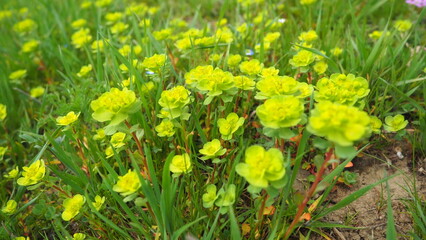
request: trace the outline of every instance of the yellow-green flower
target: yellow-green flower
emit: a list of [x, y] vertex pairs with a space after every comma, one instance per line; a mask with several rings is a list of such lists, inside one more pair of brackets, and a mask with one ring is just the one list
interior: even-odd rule
[[8, 10], [1, 10], [0, 13], [0, 21], [2, 21], [4, 19], [10, 18], [12, 15], [12, 11]]
[[69, 221], [77, 215], [78, 215], [85, 202], [85, 197], [79, 194], [77, 194], [72, 197], [73, 198], [67, 198], [63, 203], [64, 210], [61, 216], [64, 221]]
[[155, 127], [155, 129], [160, 137], [172, 137], [175, 133], [174, 126], [173, 122], [168, 119], [164, 119], [160, 124]]
[[330, 52], [332, 55], [337, 57], [341, 55], [343, 51], [344, 50], [338, 47], [334, 47], [336, 48], [331, 49]]
[[7, 147], [1, 147], [0, 145], [0, 161], [2, 159], [7, 150]]
[[209, 184], [206, 188], [206, 193], [204, 193], [202, 197], [203, 203], [203, 207], [206, 208], [210, 208], [215, 204], [213, 203], [217, 200], [218, 196], [216, 192], [217, 190], [216, 186], [213, 184]]
[[167, 29], [163, 29], [158, 31], [154, 31], [153, 34], [154, 38], [159, 41], [165, 40], [165, 39], [169, 38], [172, 34], [172, 30], [169, 28], [165, 28]]
[[270, 98], [274, 96], [283, 95], [294, 95], [298, 96], [301, 95], [301, 87], [305, 87], [303, 83], [297, 82], [294, 78], [287, 76], [269, 76], [261, 79], [256, 85], [256, 88], [260, 91], [256, 94], [255, 98], [261, 100]]
[[264, 78], [271, 76], [278, 76], [279, 72], [279, 70], [273, 67], [268, 67], [270, 68], [263, 68], [261, 72], [261, 77]]
[[178, 174], [187, 173], [191, 171], [192, 170], [192, 166], [190, 158], [188, 154], [186, 153], [185, 153], [181, 155], [175, 155], [172, 160], [169, 168], [172, 173]]
[[93, 137], [94, 140], [101, 140], [105, 138], [106, 137], [105, 130], [103, 129], [100, 129], [96, 130], [96, 134]]
[[373, 132], [375, 133], [379, 133], [381, 132], [382, 122], [380, 119], [375, 116], [371, 116], [371, 127]]
[[299, 98], [292, 96], [276, 96], [267, 100], [261, 105], [256, 109], [256, 113], [259, 118], [262, 125], [269, 128], [276, 129], [291, 127], [297, 125], [302, 119], [303, 114], [304, 110], [303, 103]]
[[17, 165], [16, 167], [8, 172], [9, 173], [4, 174], [4, 177], [7, 178], [11, 179], [16, 178], [19, 174], [19, 169]]
[[393, 116], [387, 116], [385, 119], [384, 129], [387, 131], [392, 132], [396, 132], [403, 129], [407, 126], [408, 122], [409, 121], [405, 120], [404, 116], [400, 114]]
[[234, 83], [235, 87], [236, 87], [243, 90], [253, 90], [256, 83], [255, 82], [253, 79], [245, 76], [237, 76], [232, 79], [234, 79]]
[[86, 235], [82, 233], [76, 233], [74, 234], [73, 235], [73, 240], [82, 240], [86, 239]]
[[313, 62], [314, 62], [315, 58], [315, 55], [311, 52], [306, 50], [302, 50], [297, 53], [297, 54], [293, 56], [293, 58], [289, 60], [289, 62], [292, 66], [296, 68], [301, 67], [306, 67]]
[[352, 146], [354, 142], [370, 135], [371, 131], [371, 120], [369, 116], [366, 112], [362, 111], [355, 107], [333, 103], [326, 101], [324, 102], [320, 102], [315, 105], [315, 109], [311, 111], [311, 114], [307, 128], [310, 132], [318, 136], [325, 137], [330, 141], [342, 146]]
[[45, 88], [44, 88], [40, 86], [38, 87], [32, 88], [30, 91], [30, 96], [34, 98], [35, 98], [39, 97], [43, 95], [45, 91]]
[[112, 2], [112, 0], [96, 0], [95, 2], [95, 6], [100, 8], [109, 6]]
[[324, 61], [319, 61], [318, 63], [317, 61], [313, 67], [314, 71], [318, 74], [323, 74], [328, 68], [328, 66], [326, 62]]
[[225, 91], [231, 89], [234, 85], [233, 76], [230, 72], [224, 71], [221, 69], [217, 68], [212, 71], [212, 72], [210, 76], [198, 80], [197, 88], [202, 91], [207, 91], [209, 96], [216, 96], [220, 95]]
[[25, 53], [29, 53], [34, 51], [38, 47], [40, 42], [36, 40], [30, 40], [26, 42], [22, 45], [21, 52]]
[[70, 125], [76, 121], [77, 121], [80, 114], [81, 113], [76, 114], [74, 113], [76, 112], [72, 111], [68, 113], [64, 116], [61, 116], [56, 119], [57, 125], [64, 126], [66, 126]]
[[164, 54], [156, 54], [152, 56], [144, 59], [142, 63], [143, 66], [151, 70], [157, 70], [165, 64], [166, 60], [166, 55]]
[[5, 204], [7, 205], [3, 207], [1, 211], [5, 214], [8, 215], [13, 215], [11, 214], [15, 213], [17, 206], [17, 202], [14, 200], [10, 200]]
[[241, 55], [237, 54], [234, 55], [232, 54], [228, 56], [227, 62], [228, 66], [232, 67], [236, 67], [240, 63], [242, 59]]
[[204, 156], [200, 158], [203, 160], [213, 159], [218, 157], [221, 156], [226, 153], [226, 148], [222, 148], [220, 140], [216, 139], [213, 139], [213, 140], [204, 144], [202, 149], [199, 150], [199, 152]]
[[281, 35], [279, 32], [271, 32], [265, 35], [267, 36], [264, 37], [264, 41], [268, 43], [272, 43], [276, 41]]
[[114, 24], [110, 29], [112, 34], [119, 34], [125, 31], [129, 26], [129, 25], [123, 22], [118, 22]]
[[152, 90], [154, 89], [155, 85], [153, 81], [148, 81], [150, 82], [142, 83], [141, 88], [141, 92], [147, 94], [145, 93], [149, 93]]
[[21, 236], [19, 237], [14, 238], [14, 240], [30, 240], [30, 238], [28, 237]]
[[115, 148], [119, 148], [125, 145], [125, 142], [126, 134], [122, 132], [116, 132], [111, 136], [111, 140], [110, 141], [111, 145]]
[[[383, 33], [383, 31], [378, 31], [376, 30], [369, 34], [369, 37], [374, 40], [376, 40], [380, 39]], [[390, 34], [390, 32], [386, 32], [386, 36], [389, 36]]]
[[127, 119], [129, 115], [135, 112], [139, 109], [140, 103], [136, 96], [134, 92], [125, 88], [122, 91], [116, 88], [112, 88], [109, 92], [104, 93], [97, 99], [92, 101], [90, 106], [93, 111], [92, 117], [99, 122], [103, 122], [110, 121], [110, 125], [117, 125]]
[[259, 60], [255, 59], [251, 59], [253, 60], [242, 62], [239, 66], [241, 72], [250, 76], [255, 76], [261, 73], [261, 72], [263, 68], [263, 64], [261, 64]]
[[37, 160], [28, 167], [23, 167], [22, 177], [20, 177], [17, 181], [18, 185], [24, 186], [28, 186], [36, 184], [42, 180], [45, 175], [45, 164], [43, 160]]
[[87, 23], [87, 20], [80, 18], [82, 19], [78, 19], [72, 22], [71, 25], [72, 28], [77, 29], [84, 27]]
[[306, 32], [302, 32], [298, 37], [299, 40], [305, 42], [312, 42], [318, 39], [318, 37], [317, 33], [313, 30], [310, 30]]
[[113, 190], [119, 193], [123, 196], [127, 196], [137, 192], [140, 187], [141, 187], [141, 183], [137, 173], [135, 171], [129, 170], [128, 169], [128, 173], [127, 173], [123, 176], [119, 176], [118, 179], [117, 184], [113, 185]]
[[90, 34], [90, 30], [87, 28], [81, 28], [81, 29], [75, 32], [71, 37], [72, 44], [78, 49], [78, 48], [82, 48], [84, 45], [88, 44], [92, 41], [92, 37]]
[[316, 85], [315, 98], [317, 102], [325, 101], [329, 101], [347, 105], [353, 105], [363, 98], [367, 96], [370, 91], [367, 80], [361, 77], [356, 77], [352, 74], [344, 75], [346, 74], [332, 74], [330, 78], [323, 78], [318, 81]]
[[97, 194], [94, 200], [93, 204], [96, 210], [99, 211], [105, 202], [106, 198], [104, 197], [102, 197], [98, 195]]
[[123, 13], [121, 12], [110, 12], [112, 13], [108, 13], [105, 15], [105, 19], [109, 25], [110, 24], [118, 21], [123, 17]]
[[7, 116], [7, 106], [0, 103], [0, 121], [3, 121]]
[[217, 30], [214, 36], [219, 43], [227, 43], [227, 44], [232, 42], [233, 40], [233, 35], [232, 31], [228, 28], [227, 27], [223, 27], [218, 29]]
[[106, 158], [110, 158], [115, 155], [113, 148], [110, 146], [108, 146], [105, 150]]
[[92, 45], [91, 43], [91, 48], [94, 53], [98, 52], [99, 50], [99, 52], [103, 52], [105, 46], [106, 45], [104, 44], [109, 42], [108, 39], [100, 39], [102, 40], [97, 40], [93, 41]]
[[397, 20], [394, 25], [395, 28], [400, 32], [404, 32], [408, 31], [412, 26], [412, 23], [408, 20]]
[[85, 77], [88, 73], [92, 71], [92, 66], [91, 64], [87, 64], [89, 65], [82, 66], [79, 72], [78, 74], [77, 72], [77, 76], [80, 77]]
[[186, 105], [188, 105], [190, 101], [190, 93], [185, 87], [181, 86], [177, 86], [173, 88], [172, 89], [163, 91], [160, 98], [158, 102], [161, 107], [163, 108], [162, 111], [163, 111], [161, 116], [159, 117], [173, 119], [179, 117], [183, 114], [185, 109], [184, 109]]
[[300, 0], [300, 3], [303, 5], [309, 5], [313, 4], [318, 0]]
[[207, 66], [198, 66], [185, 74], [185, 82], [186, 84], [192, 86], [190, 87], [195, 87], [197, 86], [199, 82], [206, 81], [208, 81], [214, 70], [213, 66], [209, 65], [205, 65]]
[[219, 54], [212, 54], [211, 56], [210, 54], [209, 60], [215, 63], [218, 63], [221, 59], [221, 55]]
[[23, 69], [19, 70], [13, 72], [9, 75], [9, 79], [14, 80], [21, 79], [25, 77], [27, 73], [27, 70]]
[[285, 174], [284, 159], [281, 151], [275, 148], [272, 148], [267, 151], [261, 146], [255, 145], [248, 148], [245, 153], [245, 163], [238, 163], [236, 167], [236, 172], [247, 180], [248, 183], [253, 186], [259, 188], [268, 188], [269, 183], [277, 181], [282, 179]]
[[245, 120], [243, 117], [238, 117], [237, 113], [229, 113], [226, 118], [222, 118], [218, 119], [217, 123], [219, 127], [219, 131], [223, 140], [228, 140], [232, 139], [232, 135], [243, 125]]
[[27, 33], [31, 31], [36, 27], [36, 22], [31, 19], [26, 19], [17, 23], [13, 26], [13, 30], [18, 33], [25, 34], [23, 33]]

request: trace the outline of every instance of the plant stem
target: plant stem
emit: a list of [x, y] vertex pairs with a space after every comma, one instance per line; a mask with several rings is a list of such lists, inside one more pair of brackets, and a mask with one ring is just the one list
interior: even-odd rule
[[256, 230], [259, 231], [259, 235], [262, 228], [263, 222], [264, 210], [266, 203], [266, 202], [268, 198], [267, 192], [264, 190], [263, 189], [263, 194], [262, 198], [263, 198], [260, 208], [258, 212], [258, 219], [259, 221], [256, 226], [255, 231], [256, 233]]
[[[136, 143], [139, 153], [141, 154], [142, 160], [144, 164], [143, 169], [144, 167], [144, 171], [148, 177], [148, 178], [151, 182], [151, 180], [150, 172], [148, 170], [148, 166], [144, 153], [141, 142], [140, 141], [137, 137], [135, 133], [133, 131], [131, 134], [133, 138]], [[129, 130], [131, 127], [130, 123], [126, 120], [125, 119], [125, 123]]]
[[301, 217], [308, 202], [311, 198], [315, 191], [326, 169], [328, 161], [330, 160], [333, 155], [333, 148], [329, 148], [331, 149], [326, 153], [326, 157], [318, 172], [317, 172], [315, 180], [310, 188], [306, 194], [306, 195], [303, 201], [298, 207], [298, 211], [289, 227], [288, 227], [283, 239], [288, 239], [288, 238], [293, 231], [294, 228], [296, 224], [300, 221], [300, 217]]

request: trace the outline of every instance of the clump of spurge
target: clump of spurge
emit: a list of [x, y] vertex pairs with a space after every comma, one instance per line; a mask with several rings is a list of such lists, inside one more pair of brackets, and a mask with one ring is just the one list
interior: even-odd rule
[[116, 130], [116, 126], [124, 121], [128, 118], [130, 114], [134, 113], [138, 110], [140, 106], [140, 102], [137, 98], [134, 92], [125, 88], [122, 90], [116, 88], [112, 88], [109, 92], [104, 93], [97, 99], [92, 101], [90, 105], [93, 112], [92, 117], [96, 120], [100, 122], [109, 122], [108, 126], [105, 129], [107, 134], [113, 134]]

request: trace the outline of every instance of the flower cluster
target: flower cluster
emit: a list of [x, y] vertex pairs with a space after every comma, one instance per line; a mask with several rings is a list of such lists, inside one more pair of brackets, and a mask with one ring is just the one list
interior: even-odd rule
[[18, 178], [17, 183], [22, 186], [28, 186], [36, 184], [42, 180], [44, 178], [46, 170], [44, 160], [37, 160], [28, 167], [23, 167], [22, 177]]
[[64, 221], [69, 221], [80, 213], [80, 211], [86, 200], [85, 197], [79, 194], [77, 194], [71, 198], [67, 198], [63, 203], [64, 210], [61, 216]]
[[190, 172], [192, 170], [192, 166], [190, 156], [186, 153], [185, 153], [181, 155], [176, 155], [173, 157], [169, 167], [170, 171], [175, 174], [181, 174]]
[[351, 74], [346, 75], [342, 74], [333, 74], [328, 78], [323, 78], [318, 81], [315, 87], [315, 91], [314, 96], [317, 102], [328, 101], [353, 106], [363, 98], [367, 96], [370, 91], [367, 80], [361, 77], [355, 77], [355, 75]]
[[325, 102], [320, 102], [315, 105], [315, 109], [311, 111], [311, 114], [307, 128], [311, 133], [325, 138], [341, 146], [351, 146], [354, 142], [370, 135], [371, 131], [372, 131], [370, 123], [371, 121], [369, 116], [366, 112], [362, 111], [355, 107], [324, 101]]
[[90, 103], [91, 109], [95, 112], [91, 115], [96, 121], [103, 122], [110, 121], [110, 125], [116, 125], [122, 122], [128, 118], [129, 114], [133, 113], [137, 111], [140, 105], [140, 103], [136, 96], [134, 92], [125, 88], [122, 91], [116, 88], [112, 88], [109, 92], [104, 93], [98, 98]]
[[267, 100], [261, 105], [256, 109], [256, 113], [260, 120], [263, 126], [270, 128], [276, 129], [290, 127], [297, 125], [301, 121], [304, 110], [303, 103], [299, 98], [292, 96], [276, 96]]
[[256, 87], [259, 91], [254, 98], [261, 100], [270, 98], [276, 96], [289, 95], [293, 95], [302, 98], [310, 96], [314, 88], [306, 83], [302, 83], [297, 81], [293, 78], [288, 76], [279, 76], [267, 76], [263, 78], [257, 82]]
[[203, 155], [205, 156], [201, 157], [202, 160], [215, 159], [225, 154], [227, 149], [222, 147], [219, 139], [214, 139], [213, 140], [204, 144], [202, 149], [199, 150], [199, 152]]
[[187, 105], [191, 102], [190, 93], [185, 87], [181, 86], [177, 86], [171, 89], [163, 91], [160, 98], [158, 102], [162, 108], [158, 117], [163, 118], [174, 119], [180, 117], [186, 117], [188, 109]]
[[245, 121], [243, 117], [237, 117], [239, 116], [235, 113], [230, 113], [226, 118], [222, 118], [218, 119], [217, 123], [219, 127], [219, 131], [223, 140], [230, 140], [232, 139], [232, 135], [243, 125]]
[[67, 126], [73, 123], [78, 120], [80, 113], [75, 114], [75, 113], [76, 112], [72, 111], [68, 113], [64, 116], [61, 116], [56, 119], [57, 125], [63, 126]]
[[245, 178], [249, 184], [257, 188], [267, 188], [269, 184], [273, 184], [273, 185], [284, 177], [285, 173], [284, 159], [282, 153], [279, 149], [273, 148], [266, 151], [263, 147], [258, 145], [255, 145], [248, 148], [245, 153], [245, 162], [237, 164], [236, 169], [237, 173]]
[[7, 109], [6, 105], [2, 104], [0, 104], [0, 121], [2, 121], [6, 118], [7, 114]]
[[235, 189], [236, 191], [236, 187], [234, 184], [230, 184], [226, 189], [222, 188], [218, 191], [216, 186], [212, 184], [211, 184], [206, 187], [206, 193], [204, 193], [202, 197], [203, 203], [203, 207], [207, 208], [211, 208], [215, 205], [219, 207], [220, 207], [220, 213], [223, 214], [227, 212], [229, 207], [233, 205], [235, 201], [236, 196]]
[[174, 125], [172, 121], [168, 119], [164, 119], [160, 124], [155, 127], [155, 129], [160, 137], [171, 137], [175, 134]]
[[403, 129], [408, 125], [408, 121], [406, 120], [405, 119], [403, 115], [399, 114], [398, 115], [392, 116], [388, 116], [385, 118], [385, 122], [384, 129], [387, 131], [392, 132], [396, 132]]
[[225, 91], [231, 89], [234, 85], [233, 75], [229, 72], [224, 71], [218, 68], [215, 69], [210, 65], [206, 66], [198, 66], [197, 68], [193, 69], [185, 75], [185, 79], [187, 84], [194, 88], [196, 88], [202, 92], [206, 92], [210, 96], [216, 96], [220, 95]]
[[123, 176], [119, 176], [118, 179], [117, 183], [113, 186], [113, 190], [116, 192], [120, 193], [121, 195], [125, 197], [132, 194], [136, 193], [141, 186], [141, 183], [138, 174], [134, 171], [130, 170]]

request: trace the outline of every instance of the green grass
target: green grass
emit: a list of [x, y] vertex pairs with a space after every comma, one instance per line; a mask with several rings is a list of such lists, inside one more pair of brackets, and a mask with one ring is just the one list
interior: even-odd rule
[[[12, 1], [0, 0], [1, 10], [11, 10], [12, 16], [1, 19], [0, 58], [0, 103], [7, 106], [7, 116], [0, 124], [0, 146], [8, 149], [0, 159], [1, 176], [17, 166], [21, 169], [40, 159], [46, 161], [46, 174], [39, 184], [27, 187], [18, 185], [16, 179], [0, 178], [0, 199], [2, 208], [11, 198], [19, 204], [12, 214], [0, 213], [1, 224], [0, 239], [28, 236], [32, 239], [68, 239], [76, 233], [84, 233], [88, 239], [182, 239], [188, 235], [202, 239], [280, 239], [285, 237], [328, 233], [327, 229], [352, 227], [323, 221], [326, 215], [350, 204], [375, 186], [385, 183], [391, 176], [357, 190], [335, 205], [329, 204], [328, 196], [348, 163], [357, 156], [355, 149], [347, 149], [333, 169], [327, 162], [339, 157], [326, 156], [334, 151], [336, 143], [325, 137], [320, 145], [315, 143], [317, 136], [308, 130], [303, 122], [292, 125], [291, 130], [300, 136], [300, 142], [266, 135], [255, 109], [265, 101], [254, 100], [257, 90], [240, 90], [214, 97], [210, 104], [203, 104], [207, 96], [205, 91], [189, 87], [185, 74], [198, 66], [211, 65], [230, 72], [235, 76], [244, 75], [240, 70], [227, 65], [228, 54], [240, 54], [244, 60], [257, 59], [267, 67], [275, 67], [281, 76], [290, 76], [301, 82], [316, 84], [319, 79], [335, 73], [352, 74], [367, 79], [370, 91], [363, 103], [357, 103], [360, 109], [384, 121], [387, 116], [403, 114], [409, 125], [395, 134], [382, 130], [380, 134], [365, 136], [354, 144], [361, 153], [365, 146], [378, 149], [385, 141], [408, 140], [413, 147], [413, 162], [425, 156], [426, 142], [426, 80], [426, 53], [422, 48], [426, 43], [424, 24], [426, 10], [406, 4], [402, 1], [320, 0], [306, 7], [295, 0], [287, 1], [265, 0], [249, 6], [244, 1], [230, 0], [182, 1], [146, 1], [146, 9], [154, 12], [124, 14], [122, 20], [129, 27], [120, 34], [113, 34], [104, 16], [112, 12], [123, 12], [136, 1], [114, 0], [110, 6], [81, 9], [81, 1]], [[102, 140], [93, 140], [96, 131], [109, 125], [94, 120], [91, 102], [112, 88], [122, 88], [122, 81], [133, 75], [135, 80], [128, 86], [140, 101], [140, 107], [115, 129], [126, 134], [125, 146], [114, 150], [114, 156], [108, 159], [104, 150], [112, 146], [109, 136]], [[250, 183], [236, 171], [236, 166], [246, 160], [245, 150], [255, 144], [268, 148], [278, 147], [282, 151], [285, 171], [281, 188], [268, 187], [256, 193], [247, 188]], [[159, 137], [154, 128], [163, 120], [157, 115], [163, 107], [158, 103], [163, 91], [177, 86], [185, 86], [191, 93], [188, 119], [174, 119], [175, 135], [169, 138]], [[323, 166], [331, 171], [315, 180], [318, 186], [308, 198], [307, 207], [321, 197], [310, 221], [293, 221], [306, 194], [295, 191], [293, 187], [299, 172], [307, 163], [315, 173]], [[226, 25], [233, 34], [233, 41], [196, 45], [193, 38], [189, 49], [180, 51], [175, 44], [189, 28], [197, 28], [203, 36], [214, 36], [220, 19], [227, 19]], [[321, 55], [329, 65], [325, 74], [317, 74], [311, 66], [306, 72], [289, 64], [298, 48]], [[208, 184], [215, 184], [218, 190], [236, 184], [235, 198], [229, 206], [203, 207], [203, 195]], [[105, 40], [103, 52], [93, 52], [90, 43], [78, 49], [70, 38], [76, 30], [70, 24], [79, 18], [86, 19], [93, 40]], [[424, 200], [412, 189], [412, 200], [406, 206], [413, 211], [413, 239], [424, 238]], [[129, 169], [135, 170], [141, 185], [133, 199], [124, 197], [112, 188]], [[233, 112], [246, 120], [230, 140], [222, 140], [218, 120]], [[221, 157], [222, 163], [200, 160], [203, 143], [219, 138], [227, 153]], [[64, 200], [77, 194], [85, 196], [86, 201], [79, 213], [69, 222], [61, 218]], [[156, 54], [166, 54], [166, 64], [153, 76], [131, 63], [135, 59], [141, 61]], [[178, 176], [169, 171], [173, 156], [189, 153], [193, 171]], [[79, 120], [68, 127], [57, 126], [56, 118], [71, 111], [80, 112]], [[28, 18], [33, 19], [37, 26], [26, 34], [12, 30], [15, 23]], [[311, 46], [301, 46], [298, 34], [314, 29], [319, 37]], [[394, 21], [407, 19], [414, 24], [407, 32], [398, 32], [394, 27]], [[313, 94], [303, 99], [304, 109], [308, 121], [311, 111], [316, 106]], [[124, 44], [142, 47], [142, 53], [123, 56], [120, 51]], [[28, 53], [21, 53], [23, 43], [32, 39], [40, 41], [38, 48]], [[279, 32], [281, 36], [268, 47], [264, 40], [266, 33]], [[164, 40], [156, 38], [156, 31], [171, 27], [173, 33]], [[16, 80], [9, 79], [9, 74], [20, 69], [27, 69], [26, 77]], [[96, 195], [105, 196], [106, 200], [101, 211], [92, 205]], [[375, 30], [386, 31], [390, 34], [373, 41], [368, 35]], [[30, 89], [41, 85], [46, 93], [35, 98], [30, 96]], [[84, 77], [76, 76], [81, 67], [90, 64], [94, 69]], [[393, 226], [391, 196], [388, 191], [388, 225]], [[155, 88], [148, 92], [142, 91], [144, 84], [154, 81]], [[247, 35], [239, 34], [237, 27], [247, 22]], [[273, 215], [261, 215], [263, 207], [273, 207]], [[340, 56], [333, 56], [330, 50], [336, 47], [344, 49]], [[150, 19], [151, 27], [138, 26], [142, 19]], [[173, 26], [174, 19], [181, 19], [187, 26]], [[388, 227], [389, 240], [396, 234], [393, 228]], [[209, 58], [214, 54], [220, 54], [220, 60], [215, 62]], [[255, 51], [253, 56], [245, 56], [247, 48]], [[251, 227], [249, 232], [243, 231], [242, 225]], [[127, 72], [121, 70], [120, 65], [127, 67]], [[283, 17], [286, 23], [278, 24]]]

